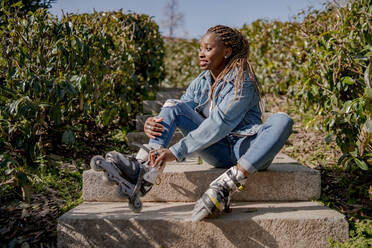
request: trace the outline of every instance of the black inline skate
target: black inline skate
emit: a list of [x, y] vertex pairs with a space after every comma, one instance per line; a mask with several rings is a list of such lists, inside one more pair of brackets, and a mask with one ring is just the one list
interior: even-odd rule
[[115, 151], [113, 151], [106, 154], [105, 158], [101, 156], [94, 156], [91, 160], [90, 165], [93, 170], [98, 171], [104, 171], [103, 180], [108, 184], [117, 184], [118, 188], [117, 191], [120, 197], [124, 198], [129, 200], [129, 208], [135, 212], [140, 212], [142, 208], [142, 204], [140, 197], [145, 195], [152, 187], [161, 171], [157, 168], [151, 167], [147, 161], [143, 161], [131, 156], [127, 157], [122, 154]]

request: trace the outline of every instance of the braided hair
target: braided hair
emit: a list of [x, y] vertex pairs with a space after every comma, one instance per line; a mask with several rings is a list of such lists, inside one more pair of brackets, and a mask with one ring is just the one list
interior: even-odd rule
[[[260, 96], [260, 87], [253, 69], [248, 60], [249, 48], [249, 44], [247, 39], [238, 30], [225, 26], [221, 25], [217, 25], [208, 29], [207, 33], [214, 33], [218, 39], [222, 41], [225, 47], [232, 48], [232, 53], [228, 59], [227, 63], [225, 67], [218, 76], [215, 82], [212, 86], [212, 92], [211, 97], [212, 97], [218, 83], [222, 79], [230, 72], [237, 67], [237, 73], [235, 79], [235, 86], [234, 99], [236, 99], [237, 92], [242, 88], [244, 81], [244, 73], [247, 72], [249, 77], [258, 93]], [[223, 88], [226, 82], [223, 81]]]

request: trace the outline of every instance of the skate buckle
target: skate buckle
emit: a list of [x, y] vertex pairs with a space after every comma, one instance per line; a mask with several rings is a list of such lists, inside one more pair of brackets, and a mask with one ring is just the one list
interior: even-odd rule
[[161, 182], [161, 180], [159, 176], [158, 176], [155, 182], [156, 185], [159, 185]]
[[220, 211], [222, 211], [220, 204], [217, 200], [217, 199], [211, 196], [208, 196], [209, 198]]
[[239, 191], [243, 191], [244, 189], [244, 188], [241, 184], [238, 188]]

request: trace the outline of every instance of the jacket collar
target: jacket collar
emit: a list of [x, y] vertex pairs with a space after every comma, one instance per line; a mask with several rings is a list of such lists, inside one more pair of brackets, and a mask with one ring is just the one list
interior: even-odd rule
[[[233, 82], [235, 77], [237, 73], [237, 68], [236, 68], [232, 70], [224, 77], [224, 78], [226, 82]], [[211, 73], [210, 70], [206, 70], [202, 77], [206, 80], [207, 80], [210, 85], [211, 85], [212, 79]]]

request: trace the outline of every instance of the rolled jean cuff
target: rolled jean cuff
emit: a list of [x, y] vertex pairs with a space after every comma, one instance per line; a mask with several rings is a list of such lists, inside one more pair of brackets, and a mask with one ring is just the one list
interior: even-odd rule
[[163, 145], [156, 142], [157, 141], [151, 140], [150, 139], [149, 145], [151, 148], [156, 150], [159, 149], [163, 148]]
[[251, 163], [246, 160], [242, 158], [240, 160], [239, 158], [238, 164], [242, 166], [248, 173], [252, 175], [256, 173], [257, 171], [257, 170]]
[[185, 158], [181, 156], [183, 155], [182, 154], [178, 153], [176, 149], [175, 150], [173, 146], [168, 149], [174, 154], [177, 159], [178, 162], [181, 162], [185, 160]]

